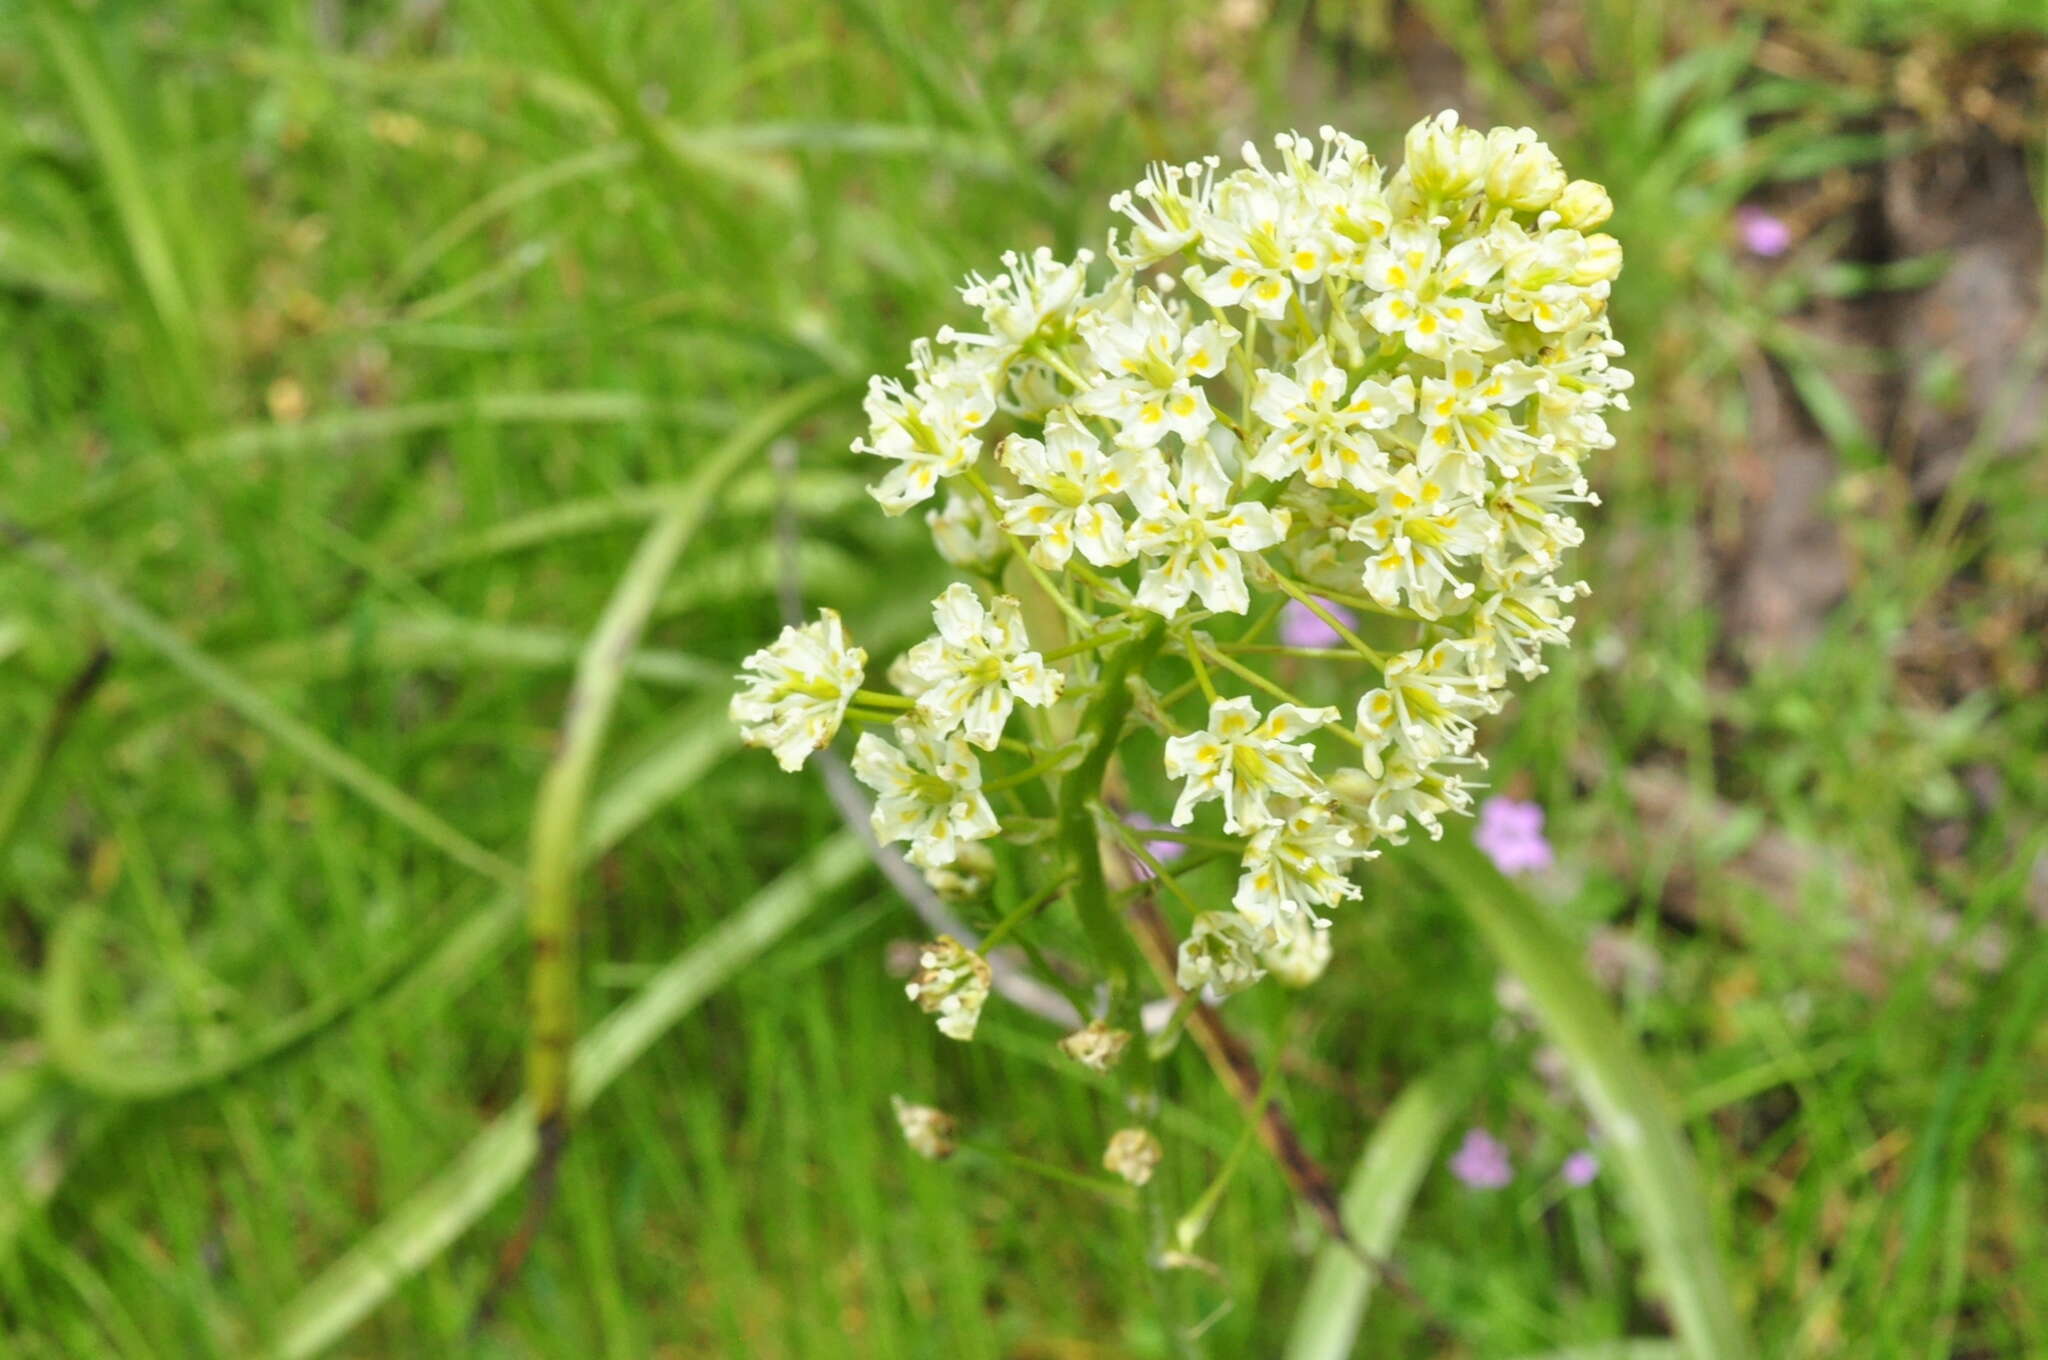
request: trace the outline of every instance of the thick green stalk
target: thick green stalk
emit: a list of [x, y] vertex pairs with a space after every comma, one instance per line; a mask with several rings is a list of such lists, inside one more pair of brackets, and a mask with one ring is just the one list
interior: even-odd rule
[[1141, 962], [1128, 932], [1118, 923], [1105, 880], [1099, 832], [1090, 808], [1099, 797], [1107, 768], [1132, 705], [1127, 679], [1147, 665], [1164, 641], [1164, 620], [1156, 621], [1135, 639], [1108, 654], [1102, 666], [1099, 691], [1081, 718], [1080, 733], [1094, 736], [1093, 746], [1060, 784], [1057, 824], [1072, 887], [1070, 895], [1096, 953], [1110, 972], [1115, 1009], [1123, 1013], [1118, 1021], [1135, 1034], [1141, 1032], [1136, 1022], [1135, 975]]

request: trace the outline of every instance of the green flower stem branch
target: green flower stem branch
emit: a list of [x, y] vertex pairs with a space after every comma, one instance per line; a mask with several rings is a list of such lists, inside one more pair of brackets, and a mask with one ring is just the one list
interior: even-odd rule
[[1746, 1360], [1754, 1353], [1729, 1293], [1702, 1178], [1681, 1134], [1671, 1105], [1647, 1060], [1627, 1034], [1581, 963], [1577, 948], [1462, 838], [1450, 839], [1411, 860], [1458, 902], [1504, 967], [1521, 981], [1546, 1033], [1568, 1059], [1573, 1080], [1604, 1135], [1603, 1158], [1613, 1165], [1669, 1304], [1681, 1344], [1690, 1360]]

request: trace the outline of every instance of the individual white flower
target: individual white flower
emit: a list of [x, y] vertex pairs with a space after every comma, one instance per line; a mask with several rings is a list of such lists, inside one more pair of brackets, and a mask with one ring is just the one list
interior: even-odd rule
[[980, 311], [987, 330], [979, 332], [940, 331], [940, 339], [954, 341], [968, 351], [981, 351], [985, 362], [998, 371], [1005, 368], [1036, 343], [1058, 342], [1072, 326], [1074, 313], [1085, 292], [1087, 268], [1093, 258], [1092, 252], [1081, 250], [1071, 262], [1059, 261], [1049, 248], [1039, 247], [1028, 255], [1008, 251], [1001, 257], [1005, 270], [990, 278], [972, 274], [959, 292], [963, 300]]
[[1350, 825], [1319, 804], [1307, 804], [1280, 820], [1259, 827], [1247, 847], [1232, 905], [1256, 925], [1271, 927], [1283, 918], [1297, 915], [1318, 920], [1317, 911], [1360, 896], [1361, 889], [1346, 876], [1350, 862], [1372, 854], [1358, 840]]
[[1220, 998], [1248, 988], [1265, 975], [1257, 955], [1263, 936], [1262, 929], [1235, 912], [1205, 912], [1195, 917], [1189, 936], [1181, 943], [1178, 954], [1176, 980], [1182, 990], [1196, 995], [1208, 990]]
[[1256, 148], [1247, 142], [1242, 152], [1251, 169], [1233, 176], [1218, 187], [1213, 212], [1205, 219], [1198, 249], [1204, 258], [1218, 263], [1211, 269], [1192, 265], [1184, 275], [1192, 292], [1215, 307], [1241, 306], [1248, 312], [1269, 321], [1284, 318], [1298, 285], [1319, 281], [1332, 256], [1332, 243], [1314, 206], [1286, 180], [1264, 173]]
[[1109, 1026], [1105, 1021], [1098, 1019], [1060, 1039], [1058, 1046], [1061, 1052], [1092, 1071], [1103, 1073], [1113, 1068], [1121, 1058], [1132, 1037], [1129, 1031]]
[[1251, 699], [1242, 697], [1212, 701], [1206, 729], [1171, 738], [1165, 743], [1164, 768], [1170, 778], [1186, 780], [1171, 820], [1176, 827], [1189, 824], [1198, 805], [1215, 798], [1224, 804], [1225, 828], [1231, 834], [1240, 834], [1277, 820], [1268, 803], [1275, 796], [1315, 801], [1321, 796], [1321, 785], [1312, 768], [1314, 745], [1291, 740], [1337, 719], [1337, 709], [1278, 704], [1262, 721]]
[[1421, 826], [1433, 841], [1442, 838], [1441, 820], [1445, 815], [1469, 816], [1472, 804], [1471, 789], [1455, 767], [1484, 764], [1474, 756], [1442, 756], [1429, 765], [1418, 765], [1409, 754], [1397, 748], [1388, 752], [1379, 778], [1370, 780], [1370, 795], [1362, 806], [1351, 809], [1371, 834], [1394, 845], [1405, 844], [1410, 824]]
[[869, 436], [854, 440], [853, 451], [892, 460], [895, 464], [869, 492], [891, 516], [932, 497], [941, 479], [962, 472], [978, 458], [982, 442], [977, 433], [995, 413], [995, 398], [984, 376], [956, 365], [934, 365], [923, 345], [913, 356], [913, 371], [924, 370], [909, 388], [894, 378], [871, 377], [864, 406], [870, 425]]
[[907, 1144], [914, 1153], [929, 1160], [946, 1160], [954, 1154], [956, 1147], [954, 1140], [955, 1122], [951, 1116], [933, 1107], [914, 1104], [892, 1094], [891, 1104], [901, 1132]]
[[1105, 377], [1075, 399], [1077, 409], [1114, 420], [1119, 427], [1118, 443], [1141, 448], [1154, 448], [1169, 431], [1190, 445], [1204, 436], [1215, 418], [1199, 380], [1220, 374], [1238, 337], [1236, 330], [1212, 321], [1186, 328], [1148, 289], [1140, 293], [1127, 321], [1093, 317], [1081, 324], [1092, 360]]
[[1473, 612], [1474, 638], [1488, 650], [1496, 684], [1504, 683], [1503, 671], [1510, 667], [1527, 679], [1545, 672], [1541, 650], [1546, 645], [1567, 645], [1574, 621], [1564, 607], [1587, 590], [1583, 583], [1561, 585], [1549, 578], [1509, 574], [1501, 580], [1496, 591], [1482, 599]]
[[1004, 529], [1015, 535], [1035, 539], [1029, 552], [1033, 562], [1052, 571], [1063, 568], [1075, 550], [1096, 566], [1116, 566], [1130, 559], [1122, 516], [1107, 500], [1149, 477], [1146, 454], [1120, 449], [1106, 456], [1098, 438], [1065, 412], [1056, 412], [1046, 420], [1044, 442], [1014, 434], [1004, 441], [998, 453], [1001, 464], [1036, 494], [1001, 499]]
[[1472, 718], [1498, 710], [1490, 675], [1473, 667], [1473, 644], [1444, 641], [1429, 648], [1406, 651], [1388, 659], [1381, 686], [1361, 696], [1357, 710], [1357, 731], [1362, 743], [1362, 765], [1370, 775], [1381, 775], [1383, 752], [1397, 746], [1420, 766], [1470, 749], [1477, 730]]
[[1362, 258], [1365, 247], [1384, 237], [1393, 223], [1380, 168], [1363, 143], [1326, 125], [1318, 130], [1323, 146], [1320, 158], [1311, 165], [1312, 146], [1305, 137], [1286, 133], [1275, 139], [1301, 192], [1317, 211], [1332, 253], [1327, 272], [1350, 274]]
[[1599, 499], [1573, 465], [1556, 458], [1542, 458], [1522, 479], [1501, 481], [1493, 487], [1485, 505], [1497, 528], [1492, 556], [1496, 571], [1516, 563], [1526, 563], [1543, 572], [1555, 568], [1566, 551], [1583, 543], [1583, 530], [1563, 507], [1570, 504], [1599, 504]]
[[1600, 233], [1589, 237], [1574, 230], [1556, 229], [1532, 235], [1511, 220], [1497, 221], [1486, 239], [1489, 253], [1500, 262], [1499, 302], [1502, 313], [1512, 320], [1528, 322], [1541, 332], [1556, 334], [1584, 324], [1604, 308], [1609, 282], [1620, 267], [1620, 250], [1613, 238]]
[[1483, 458], [1492, 462], [1504, 478], [1517, 478], [1553, 441], [1530, 433], [1516, 422], [1511, 409], [1550, 383], [1541, 368], [1514, 360], [1491, 366], [1471, 352], [1453, 349], [1444, 356], [1444, 376], [1423, 378], [1416, 411], [1426, 431], [1418, 452], [1418, 465], [1432, 477], [1454, 481], [1465, 494], [1482, 495], [1484, 470], [1476, 461]]
[[1212, 214], [1217, 156], [1184, 165], [1156, 164], [1148, 167], [1145, 180], [1132, 189], [1112, 196], [1108, 207], [1130, 219], [1133, 225], [1128, 250], [1122, 248], [1115, 233], [1111, 232], [1108, 255], [1121, 269], [1144, 269], [1199, 242], [1204, 221]]
[[920, 952], [920, 971], [906, 986], [906, 995], [928, 1014], [937, 1015], [937, 1027], [944, 1036], [961, 1041], [971, 1041], [990, 991], [992, 974], [987, 961], [951, 937], [942, 935]]
[[810, 753], [828, 744], [838, 730], [848, 706], [863, 681], [867, 652], [847, 641], [837, 612], [822, 608], [817, 619], [805, 625], [784, 627], [774, 643], [747, 656], [739, 679], [744, 687], [730, 700], [729, 716], [740, 728], [745, 744], [769, 748], [784, 771], [798, 771]]
[[902, 672], [909, 682], [904, 689], [916, 699], [918, 714], [936, 735], [960, 729], [968, 741], [985, 750], [995, 749], [1017, 700], [1036, 707], [1047, 707], [1058, 698], [1064, 678], [1046, 665], [1038, 652], [1027, 649], [1028, 639], [1017, 599], [999, 595], [986, 607], [972, 587], [956, 581], [933, 602], [933, 617], [938, 633], [913, 647], [906, 657]]
[[1261, 962], [1276, 980], [1286, 987], [1300, 989], [1311, 985], [1323, 975], [1333, 955], [1330, 927], [1303, 914], [1280, 918], [1275, 921], [1268, 939], [1260, 952]]
[[1110, 1138], [1103, 1159], [1104, 1168], [1134, 1186], [1143, 1186], [1150, 1180], [1163, 1156], [1163, 1149], [1157, 1137], [1144, 1128], [1132, 1127], [1119, 1130]]
[[1208, 610], [1242, 614], [1248, 610], [1249, 596], [1239, 552], [1254, 552], [1278, 544], [1287, 534], [1289, 514], [1252, 501], [1230, 503], [1231, 487], [1210, 446], [1198, 445], [1182, 451], [1176, 481], [1155, 470], [1130, 489], [1138, 514], [1126, 537], [1126, 546], [1149, 560], [1134, 599], [1137, 605], [1171, 620], [1194, 594]]
[[906, 858], [919, 868], [935, 868], [954, 862], [960, 843], [990, 838], [1000, 827], [981, 789], [981, 771], [974, 752], [961, 735], [941, 736], [913, 721], [904, 720], [893, 727], [901, 748], [871, 732], [862, 732], [851, 764], [854, 774], [879, 796], [871, 818], [874, 834], [883, 842], [909, 841]]
[[1438, 358], [1454, 347], [1482, 351], [1494, 349], [1502, 343], [1486, 322], [1483, 303], [1471, 293], [1492, 279], [1498, 268], [1491, 245], [1484, 239], [1464, 240], [1445, 252], [1437, 228], [1427, 223], [1406, 221], [1395, 224], [1386, 240], [1367, 249], [1360, 268], [1362, 280], [1378, 294], [1363, 312], [1367, 323], [1383, 335], [1401, 337], [1416, 354]]
[[1371, 432], [1391, 428], [1400, 417], [1414, 411], [1414, 379], [1403, 373], [1388, 381], [1361, 379], [1347, 396], [1346, 372], [1330, 360], [1326, 345], [1318, 341], [1295, 362], [1292, 377], [1262, 368], [1254, 378], [1252, 411], [1272, 429], [1248, 467], [1252, 473], [1270, 480], [1283, 480], [1299, 471], [1312, 486], [1330, 488], [1346, 484], [1369, 491], [1383, 484], [1389, 470], [1387, 453], [1372, 437]]
[[1369, 549], [1360, 585], [1377, 603], [1390, 608], [1405, 606], [1426, 618], [1440, 617], [1445, 594], [1461, 601], [1473, 593], [1475, 585], [1459, 576], [1459, 565], [1484, 553], [1495, 530], [1482, 505], [1453, 491], [1446, 482], [1422, 476], [1414, 464], [1404, 466], [1377, 496], [1373, 510], [1352, 522], [1347, 536]]
[[949, 494], [942, 509], [926, 511], [925, 519], [940, 557], [954, 567], [988, 577], [996, 576], [1007, 553], [1007, 545], [997, 518], [981, 497]]

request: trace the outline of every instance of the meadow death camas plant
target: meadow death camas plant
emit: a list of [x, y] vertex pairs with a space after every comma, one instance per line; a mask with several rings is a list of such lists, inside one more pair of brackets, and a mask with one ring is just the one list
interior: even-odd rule
[[[887, 670], [893, 689], [867, 688], [867, 659], [830, 610], [749, 657], [732, 713], [747, 737], [794, 771], [850, 718], [861, 725], [851, 765], [874, 794], [873, 829], [955, 896], [992, 893], [1003, 915], [985, 944], [1050, 922], [1067, 903], [1106, 982], [1109, 1013], [1064, 1042], [1069, 1056], [1097, 1070], [1118, 1062], [1136, 1025], [1137, 983], [1102, 856], [1118, 845], [1184, 917], [1177, 984], [1217, 998], [1274, 976], [1291, 986], [1311, 982], [1330, 958], [1326, 913], [1359, 896], [1353, 866], [1471, 806], [1476, 721], [1502, 707], [1510, 677], [1541, 673], [1544, 646], [1565, 643], [1582, 585], [1558, 574], [1581, 533], [1572, 512], [1594, 501], [1583, 472], [1630, 384], [1606, 312], [1622, 252], [1599, 227], [1612, 208], [1600, 185], [1573, 180], [1529, 129], [1471, 130], [1447, 112], [1415, 126], [1391, 176], [1350, 136], [1278, 136], [1271, 158], [1247, 143], [1241, 167], [1159, 165], [1109, 204], [1129, 225], [1110, 233], [1104, 255], [1012, 254], [960, 290], [979, 321], [914, 343], [907, 375], [872, 379], [858, 452], [878, 461], [873, 496], [891, 516], [922, 507], [941, 556], [966, 576], [932, 602], [933, 632]], [[909, 992], [948, 1037], [970, 1039], [991, 986], [984, 957], [945, 937], [928, 946]], [[1229, 901], [1202, 902], [1143, 846], [1160, 838], [1238, 860]], [[1174, 787], [1173, 827], [1214, 816], [1218, 831], [1133, 831], [1121, 813], [1126, 780]], [[1302, 658], [1349, 669], [1344, 707], [1306, 703], [1279, 678]], [[1322, 630], [1324, 645], [1301, 647], [1267, 640], [1283, 612]], [[1150, 1166], [1130, 1137], [1118, 1169], [1135, 1181]]]

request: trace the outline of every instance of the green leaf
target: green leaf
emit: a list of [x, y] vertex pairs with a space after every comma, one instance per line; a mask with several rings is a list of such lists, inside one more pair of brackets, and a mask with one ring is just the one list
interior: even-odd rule
[[1583, 965], [1578, 948], [1465, 840], [1446, 841], [1413, 861], [1436, 878], [1466, 912], [1501, 963], [1522, 982], [1547, 1036], [1566, 1056], [1575, 1085], [1604, 1135], [1602, 1161], [1612, 1165], [1668, 1300], [1681, 1341], [1692, 1360], [1742, 1360], [1753, 1352], [1732, 1301], [1714, 1238], [1705, 1186], [1681, 1135], [1668, 1098], [1638, 1046], [1630, 1039]]
[[[1371, 1258], [1387, 1257], [1398, 1238], [1416, 1192], [1456, 1114], [1469, 1098], [1473, 1074], [1470, 1064], [1462, 1055], [1425, 1074], [1408, 1086], [1380, 1120], [1343, 1194], [1343, 1219], [1357, 1246]], [[1374, 1275], [1367, 1263], [1339, 1242], [1329, 1242], [1320, 1249], [1284, 1351], [1286, 1360], [1340, 1360], [1351, 1355], [1373, 1291]]]

